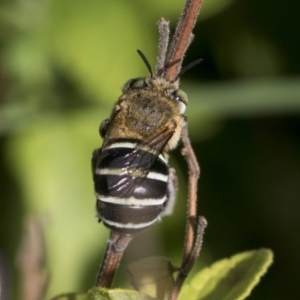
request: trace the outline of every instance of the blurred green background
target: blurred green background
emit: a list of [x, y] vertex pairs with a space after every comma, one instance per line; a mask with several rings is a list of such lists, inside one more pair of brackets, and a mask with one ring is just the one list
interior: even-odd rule
[[[156, 22], [161, 16], [170, 19], [173, 30], [184, 5], [184, 0], [145, 1], [57, 0], [2, 0], [0, 4], [0, 259], [2, 289], [1, 300], [20, 299], [20, 277], [16, 264], [16, 256], [22, 234], [23, 223], [28, 216], [36, 215], [44, 220], [48, 268], [51, 272], [51, 283], [48, 290], [47, 299], [62, 292], [85, 291], [92, 286], [104, 251], [108, 230], [96, 221], [90, 163], [92, 150], [102, 144], [97, 130], [101, 121], [108, 117], [125, 81], [138, 76], [147, 76], [147, 69], [135, 51], [140, 48], [155, 67], [158, 36]], [[188, 116], [191, 139], [201, 166], [201, 178], [199, 188], [199, 213], [207, 218], [209, 225], [206, 232], [203, 251], [195, 269], [242, 251], [264, 247], [274, 249], [275, 262], [249, 299], [299, 299], [300, 240], [298, 231], [300, 227], [300, 40], [300, 2], [296, 0], [279, 1], [239, 0], [206, 0], [194, 31], [196, 37], [185, 58], [185, 64], [202, 57], [203, 62], [183, 76], [181, 87], [189, 96]], [[129, 281], [123, 267], [129, 262], [150, 255], [163, 255], [171, 258], [173, 264], [179, 264], [184, 234], [187, 168], [178, 148], [172, 155], [170, 164], [176, 168], [180, 181], [180, 189], [174, 214], [135, 238], [125, 255], [115, 286], [127, 286]]]

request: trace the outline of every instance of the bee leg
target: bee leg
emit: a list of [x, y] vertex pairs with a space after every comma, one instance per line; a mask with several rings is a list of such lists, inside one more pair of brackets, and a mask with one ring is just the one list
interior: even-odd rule
[[110, 123], [110, 120], [108, 119], [106, 119], [103, 121], [102, 122], [99, 129], [99, 133], [102, 138], [106, 138], [105, 137], [107, 133], [107, 130]]
[[170, 215], [172, 214], [175, 203], [177, 191], [178, 189], [178, 181], [175, 169], [171, 168], [170, 167], [169, 172], [168, 186], [167, 195], [167, 200], [165, 204], [164, 209], [162, 213], [162, 216], [166, 215]]

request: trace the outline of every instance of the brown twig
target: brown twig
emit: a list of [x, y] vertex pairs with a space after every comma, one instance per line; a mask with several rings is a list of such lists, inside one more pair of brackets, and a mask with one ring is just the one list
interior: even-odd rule
[[46, 269], [44, 265], [45, 255], [45, 249], [43, 233], [43, 224], [39, 218], [35, 217], [31, 217], [26, 221], [21, 243], [17, 259], [17, 264], [20, 270], [21, 274], [21, 283], [22, 281], [21, 291], [22, 299], [27, 300], [38, 300], [43, 299], [48, 285], [50, 276]]
[[[200, 173], [200, 168], [189, 139], [188, 135], [187, 122], [183, 128], [181, 136], [184, 146], [182, 150], [182, 154], [185, 158], [187, 162], [189, 171], [188, 189], [187, 214], [186, 229], [183, 254], [181, 265], [178, 275], [169, 296], [169, 300], [176, 300], [178, 296], [183, 283], [199, 255], [201, 248], [204, 231], [207, 225], [206, 220], [201, 216], [197, 221], [197, 186]], [[172, 81], [176, 80], [181, 73], [182, 62], [186, 51], [192, 41], [193, 37], [192, 31], [195, 25], [202, 4], [202, 0], [187, 0], [186, 4], [177, 26], [166, 60], [166, 65], [167, 67], [164, 75], [166, 79]]]
[[167, 59], [167, 65], [171, 67], [167, 68], [165, 78], [171, 81], [175, 80], [180, 71], [183, 58], [187, 49], [193, 38], [192, 31], [195, 25], [203, 0], [187, 0], [185, 7], [178, 23], [176, 29], [170, 48]]
[[189, 256], [180, 269], [177, 277], [175, 282], [169, 295], [168, 300], [176, 300], [178, 296], [182, 286], [185, 280], [192, 268], [198, 257], [199, 256], [202, 245], [204, 232], [207, 225], [207, 221], [204, 217], [200, 217], [198, 218], [196, 234], [193, 247]]
[[110, 288], [116, 271], [118, 267], [124, 251], [131, 240], [133, 236], [126, 235], [122, 235], [113, 231], [112, 230], [107, 244], [104, 258], [96, 280], [95, 286], [100, 287], [106, 288]]

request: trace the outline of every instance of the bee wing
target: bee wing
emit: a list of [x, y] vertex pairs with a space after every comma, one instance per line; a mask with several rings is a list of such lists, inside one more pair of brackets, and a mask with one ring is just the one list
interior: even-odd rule
[[137, 143], [135, 148], [126, 155], [121, 157], [115, 161], [117, 165], [121, 165], [125, 166], [122, 170], [118, 176], [111, 177], [108, 183], [108, 187], [112, 195], [115, 193], [121, 197], [130, 197], [135, 189], [137, 187], [142, 184], [143, 181], [147, 176], [152, 166], [156, 161], [158, 157], [172, 136], [175, 130], [167, 128], [156, 135], [151, 137], [146, 141]]

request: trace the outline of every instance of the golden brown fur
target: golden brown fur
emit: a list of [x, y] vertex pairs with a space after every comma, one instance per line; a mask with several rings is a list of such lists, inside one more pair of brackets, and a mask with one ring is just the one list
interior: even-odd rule
[[147, 84], [147, 88], [137, 89], [130, 89], [121, 96], [115, 106], [111, 117], [107, 135], [108, 139], [123, 138], [131, 138], [146, 141], [149, 137], [156, 136], [167, 129], [172, 130], [173, 134], [164, 150], [165, 153], [170, 149], [175, 148], [180, 138], [182, 128], [184, 124], [184, 118], [180, 112], [180, 105], [174, 98], [174, 94], [178, 89], [178, 80], [174, 83], [159, 77], [155, 78], [148, 77], [144, 80]]

